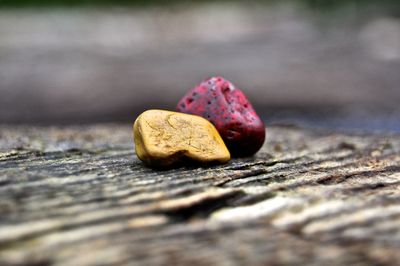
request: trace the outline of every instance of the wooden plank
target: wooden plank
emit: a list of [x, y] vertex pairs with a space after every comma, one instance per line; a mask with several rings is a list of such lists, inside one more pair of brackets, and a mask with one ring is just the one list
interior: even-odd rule
[[188, 166], [164, 171], [157, 171], [144, 167], [134, 154], [130, 125], [97, 125], [91, 126], [57, 127], [2, 126], [0, 132], [0, 265], [108, 265], [123, 264], [146, 265], [280, 265], [285, 264], [356, 265], [393, 265], [400, 260], [400, 135], [348, 134], [281, 126], [267, 128], [267, 141], [262, 150], [253, 158], [235, 159], [225, 165], [205, 167]]

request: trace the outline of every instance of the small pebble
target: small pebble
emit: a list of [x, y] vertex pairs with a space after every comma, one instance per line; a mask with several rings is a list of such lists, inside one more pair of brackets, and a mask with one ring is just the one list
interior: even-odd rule
[[235, 87], [232, 83], [220, 77], [214, 77], [204, 81], [186, 94], [177, 105], [177, 110], [180, 112], [202, 116], [214, 124], [226, 144], [232, 155], [239, 157], [252, 155], [258, 151], [263, 145], [265, 138], [265, 125], [259, 117], [243, 92]]
[[202, 163], [213, 163], [211, 162], [225, 163], [230, 160], [230, 154], [221, 137], [213, 125], [205, 119], [199, 116], [191, 115], [168, 111], [160, 110], [148, 110], [141, 114], [136, 120], [133, 127], [135, 147], [137, 155], [145, 164], [154, 167], [166, 167], [180, 163], [188, 159]]

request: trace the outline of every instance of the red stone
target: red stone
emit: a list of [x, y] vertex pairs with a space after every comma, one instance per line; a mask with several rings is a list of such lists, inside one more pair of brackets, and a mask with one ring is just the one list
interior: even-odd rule
[[265, 139], [265, 126], [242, 91], [238, 89], [230, 82], [220, 77], [214, 77], [206, 80], [188, 92], [177, 105], [177, 109], [179, 112], [197, 115], [201, 116], [212, 122], [225, 142], [232, 155], [237, 157], [254, 155], [262, 146]]

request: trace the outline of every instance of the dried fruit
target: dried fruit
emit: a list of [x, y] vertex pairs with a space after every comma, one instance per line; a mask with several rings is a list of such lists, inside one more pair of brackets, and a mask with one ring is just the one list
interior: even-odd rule
[[177, 105], [177, 110], [180, 112], [202, 116], [214, 124], [233, 156], [248, 156], [257, 152], [263, 145], [265, 138], [265, 126], [242, 91], [238, 89], [230, 82], [220, 77], [214, 77], [204, 81], [186, 94]]
[[212, 124], [202, 117], [174, 112], [159, 110], [148, 110], [141, 114], [136, 120], [133, 127], [135, 146], [137, 156], [149, 166], [160, 167], [170, 166], [181, 162], [188, 159], [202, 163], [206, 163], [215, 162], [224, 163], [230, 160], [230, 154], [218, 132]]

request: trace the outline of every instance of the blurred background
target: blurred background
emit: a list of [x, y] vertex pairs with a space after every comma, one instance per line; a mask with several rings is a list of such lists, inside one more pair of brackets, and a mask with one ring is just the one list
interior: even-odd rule
[[108, 122], [133, 122], [137, 115], [146, 109], [155, 108], [173, 109], [185, 92], [207, 77], [218, 75], [229, 79], [246, 93], [258, 112], [268, 124], [285, 123], [336, 129], [400, 132], [400, 0], [367, 1], [353, 0], [243, 1], [81, 0], [0, 0], [0, 123], [65, 124]]

